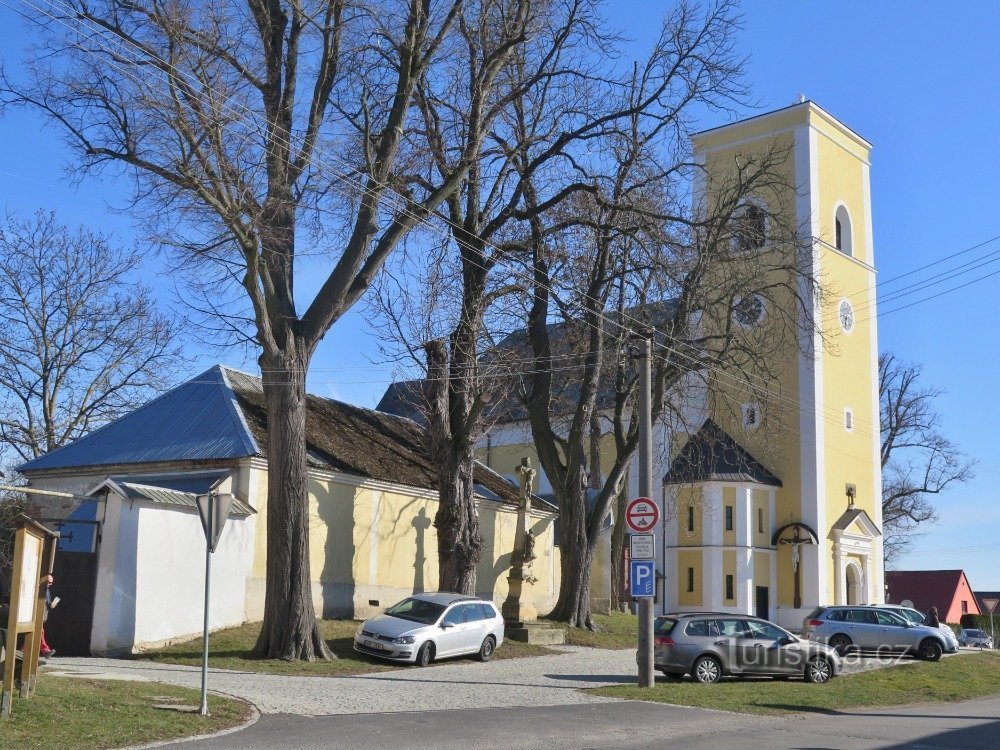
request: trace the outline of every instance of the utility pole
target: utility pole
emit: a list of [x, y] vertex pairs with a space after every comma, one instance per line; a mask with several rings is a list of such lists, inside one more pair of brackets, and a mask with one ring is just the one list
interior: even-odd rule
[[[639, 443], [638, 447], [639, 463], [639, 494], [643, 497], [653, 499], [652, 464], [652, 429], [651, 356], [652, 341], [649, 337], [642, 338], [639, 362]], [[654, 622], [652, 597], [640, 597], [638, 609], [638, 683], [641, 688], [653, 687], [655, 682], [654, 673], [654, 653], [653, 642]]]

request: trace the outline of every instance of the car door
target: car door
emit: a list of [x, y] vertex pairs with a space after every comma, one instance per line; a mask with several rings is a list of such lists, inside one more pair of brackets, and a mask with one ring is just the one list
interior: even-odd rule
[[856, 646], [864, 650], [877, 650], [880, 640], [880, 635], [877, 621], [874, 610], [857, 608], [853, 608], [847, 611], [846, 624], [847, 630]]
[[445, 657], [457, 655], [463, 652], [466, 635], [465, 630], [465, 618], [464, 605], [455, 605], [445, 612], [440, 624], [440, 634], [434, 639], [436, 643], [436, 656]]
[[485, 619], [482, 605], [477, 603], [463, 605], [464, 623], [463, 653], [473, 653], [478, 652], [484, 639], [490, 631], [490, 621]]
[[768, 622], [754, 619], [745, 620], [746, 634], [744, 641], [746, 645], [740, 652], [746, 657], [752, 656], [752, 660], [744, 666], [744, 671], [771, 674], [797, 672], [801, 669], [791, 654], [785, 651], [790, 642], [788, 633]]
[[879, 645], [883, 648], [887, 647], [895, 651], [900, 651], [909, 648], [911, 639], [908, 632], [906, 621], [900, 616], [888, 611], [874, 611], [879, 627]]

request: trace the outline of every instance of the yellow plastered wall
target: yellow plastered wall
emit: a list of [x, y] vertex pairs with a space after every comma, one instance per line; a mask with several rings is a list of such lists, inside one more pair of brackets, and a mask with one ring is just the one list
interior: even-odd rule
[[[877, 395], [876, 369], [871, 346], [875, 323], [868, 306], [875, 278], [869, 267], [873, 264], [870, 239], [867, 235], [865, 173], [868, 151], [837, 129], [818, 120], [819, 209], [821, 234], [824, 240], [820, 262], [824, 282], [823, 329], [829, 344], [822, 353], [823, 395], [826, 414], [823, 453], [826, 475], [827, 521], [832, 524], [847, 508], [846, 484], [855, 484], [857, 491], [855, 503], [877, 521], [879, 512], [875, 480], [878, 457], [875, 452], [878, 425], [873, 424]], [[834, 249], [834, 218], [838, 205], [843, 205], [849, 214], [853, 259]], [[841, 326], [839, 316], [840, 301], [846, 299], [853, 305], [855, 322], [849, 334]], [[847, 408], [853, 411], [853, 429], [847, 430], [845, 418]], [[828, 561], [831, 593], [835, 573], [832, 557]]]
[[[317, 604], [340, 611], [353, 606], [355, 616], [365, 616], [368, 599], [378, 600], [380, 608], [412, 592], [438, 588], [437, 538], [432, 523], [438, 507], [436, 496], [428, 492], [397, 490], [391, 491], [360, 487], [328, 478], [312, 477], [309, 482], [310, 568]], [[485, 501], [478, 508], [485, 553], [476, 574], [478, 592], [501, 603], [507, 594], [507, 579], [516, 526], [516, 511]], [[531, 520], [536, 539], [534, 568], [536, 604], [542, 612], [553, 604], [558, 592], [559, 563], [558, 550], [553, 544], [554, 525], [552, 516], [537, 514]], [[256, 501], [258, 517], [253, 576], [262, 582], [265, 577], [267, 534], [266, 509], [267, 475], [258, 469]]]
[[[752, 556], [753, 558], [753, 578], [755, 587], [770, 587], [770, 559], [767, 553], [760, 551], [754, 551]], [[770, 604], [774, 606], [774, 593], [772, 591]]]
[[[769, 351], [767, 380], [762, 373], [752, 375], [753, 387], [741, 386], [744, 376], [736, 372], [713, 376], [709, 397], [709, 415], [765, 466], [782, 479], [783, 488], [776, 496], [777, 517], [800, 516], [802, 491], [799, 410], [793, 406], [800, 402], [798, 329], [784, 320], [777, 331], [777, 345], [772, 333], [762, 334]], [[785, 156], [775, 168], [787, 189], [769, 191], [753, 196], [788, 225], [797, 225], [796, 169], [805, 166], [796, 163], [796, 129], [803, 127], [808, 119], [808, 108], [797, 107], [695, 136], [694, 145], [701, 152], [710, 173], [724, 175], [733, 171], [736, 164], [764, 153], [773, 146]], [[776, 285], [769, 292], [769, 307], [796, 311], [797, 303], [793, 293]], [[758, 403], [763, 423], [756, 429], [743, 428], [741, 405]], [[763, 327], [779, 325], [780, 316], [770, 315], [762, 323]], [[719, 325], [727, 323], [729, 312], [716, 313]], [[760, 389], [765, 388], [773, 397], [763, 402]], [[773, 252], [787, 252], [788, 248], [778, 246]], [[713, 182], [710, 178], [708, 189], [711, 195]]]
[[771, 526], [772, 520], [769, 516], [769, 493], [764, 490], [752, 490], [752, 521], [753, 525], [752, 536], [752, 542], [755, 547], [769, 547], [771, 542]]
[[[723, 573], [722, 588], [724, 603], [728, 606], [737, 606], [737, 597], [738, 583], [736, 579], [737, 562], [735, 550], [723, 550]], [[726, 580], [727, 576], [731, 576], [734, 583], [732, 597], [726, 597]]]
[[[703, 534], [703, 490], [701, 486], [681, 485], [677, 491], [677, 537], [679, 546], [697, 546], [702, 544]], [[688, 531], [689, 508], [693, 510], [693, 531]]]
[[[723, 507], [721, 521], [723, 525], [723, 544], [727, 546], [732, 546], [736, 544], [736, 525], [741, 520], [737, 518], [736, 505], [736, 489], [732, 487], [723, 487]], [[727, 507], [732, 509], [731, 512], [733, 520], [733, 530], [727, 530], [725, 526]]]
[[[682, 606], [703, 606], [703, 575], [702, 554], [701, 550], [683, 550], [678, 550], [678, 604]], [[693, 591], [688, 590], [688, 568], [694, 569]]]

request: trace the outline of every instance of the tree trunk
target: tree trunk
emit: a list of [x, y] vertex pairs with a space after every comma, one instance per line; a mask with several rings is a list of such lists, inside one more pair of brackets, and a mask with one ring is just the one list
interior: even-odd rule
[[470, 377], [467, 357], [456, 363], [450, 356], [444, 340], [434, 340], [425, 345], [428, 375], [427, 412], [430, 449], [437, 475], [439, 507], [433, 522], [437, 533], [439, 569], [439, 590], [471, 595], [476, 595], [476, 571], [482, 556], [482, 543], [474, 492], [474, 468], [475, 456], [469, 421], [471, 412]]
[[470, 459], [456, 458], [448, 472], [443, 472], [440, 464], [438, 469], [439, 483], [439, 508], [434, 521], [438, 539], [439, 573], [439, 590], [469, 595], [476, 595], [476, 577], [477, 567], [482, 558], [482, 542], [474, 499], [472, 464]]
[[615, 516], [611, 542], [611, 611], [629, 612], [629, 605], [630, 597], [624, 586], [625, 550], [627, 539], [627, 531], [625, 517], [625, 511], [628, 499], [627, 494], [626, 483], [615, 498]]
[[593, 560], [596, 549], [596, 541], [589, 540], [587, 532], [586, 494], [585, 481], [580, 481], [567, 493], [569, 502], [561, 507], [559, 519], [562, 538], [560, 561], [560, 588], [556, 605], [548, 617], [554, 620], [565, 622], [571, 626], [596, 630], [592, 619], [590, 601], [590, 582]]
[[289, 341], [281, 353], [261, 355], [260, 361], [267, 416], [268, 485], [267, 508], [267, 555], [265, 609], [261, 631], [253, 652], [254, 657], [309, 661], [334, 658], [322, 637], [316, 619], [311, 587], [309, 518], [307, 489], [308, 477], [306, 454], [306, 404], [305, 377], [309, 358], [302, 343], [289, 334]]

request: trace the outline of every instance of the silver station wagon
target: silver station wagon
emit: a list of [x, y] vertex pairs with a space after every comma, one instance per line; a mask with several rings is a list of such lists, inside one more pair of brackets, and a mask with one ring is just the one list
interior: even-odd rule
[[949, 640], [940, 629], [911, 623], [898, 614], [884, 609], [865, 606], [834, 606], [830, 607], [818, 607], [805, 618], [803, 625], [803, 634], [813, 641], [827, 644], [842, 655], [851, 652], [906, 653], [928, 661], [938, 661], [945, 652], [952, 650]]
[[719, 613], [678, 613], [657, 618], [654, 633], [655, 667], [669, 678], [679, 678], [688, 673], [700, 683], [715, 683], [725, 675], [763, 675], [781, 679], [799, 675], [809, 682], [824, 683], [840, 672], [840, 659], [832, 649], [824, 645], [804, 641], [773, 623], [750, 616]]
[[474, 655], [481, 661], [488, 661], [504, 638], [504, 621], [492, 603], [482, 599], [451, 593], [423, 593], [412, 596], [387, 609], [384, 613], [363, 622], [355, 634], [354, 650], [383, 659], [426, 666], [436, 659], [459, 656]]

